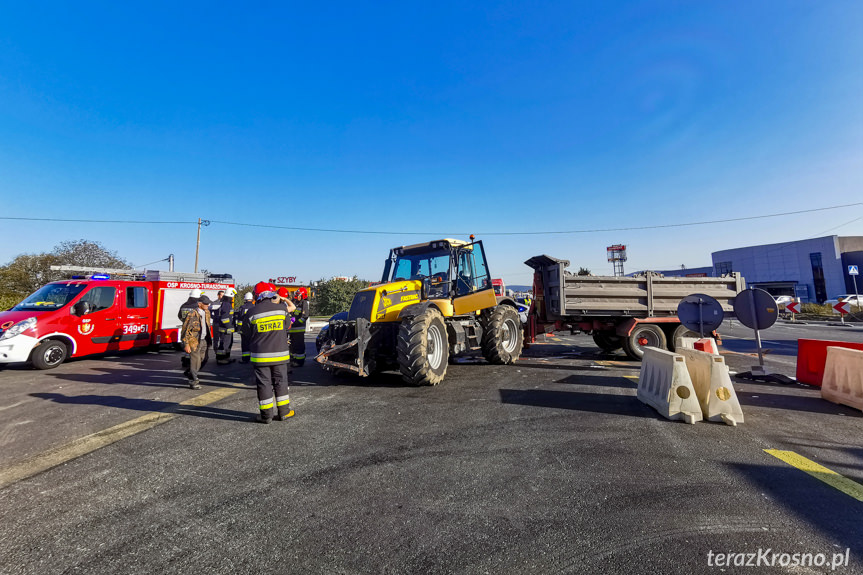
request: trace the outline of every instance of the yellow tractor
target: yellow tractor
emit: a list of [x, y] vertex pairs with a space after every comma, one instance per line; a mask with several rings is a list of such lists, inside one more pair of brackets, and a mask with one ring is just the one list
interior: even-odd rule
[[386, 262], [381, 282], [357, 293], [348, 311], [334, 315], [317, 339], [319, 355], [315, 358], [325, 369], [352, 372], [364, 377], [387, 369], [398, 369], [406, 382], [417, 385], [436, 385], [444, 379], [449, 361], [456, 356], [478, 350], [492, 364], [511, 364], [519, 358], [523, 344], [523, 333], [516, 302], [512, 298], [496, 295], [481, 241], [469, 242], [449, 239], [393, 248]]

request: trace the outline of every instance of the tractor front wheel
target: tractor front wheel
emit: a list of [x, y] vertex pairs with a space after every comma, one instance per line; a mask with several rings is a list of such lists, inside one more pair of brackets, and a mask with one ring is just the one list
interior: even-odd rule
[[448, 366], [449, 348], [446, 324], [440, 312], [434, 308], [429, 308], [417, 316], [405, 318], [401, 323], [398, 336], [397, 351], [399, 367], [403, 380], [414, 385], [436, 385], [443, 380]]
[[487, 361], [493, 364], [512, 364], [519, 358], [523, 345], [523, 335], [521, 323], [517, 311], [510, 305], [499, 305], [492, 310], [485, 324], [482, 339], [482, 352]]

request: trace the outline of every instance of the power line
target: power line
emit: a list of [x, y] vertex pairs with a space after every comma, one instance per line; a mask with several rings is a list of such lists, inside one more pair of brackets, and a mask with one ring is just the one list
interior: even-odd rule
[[108, 220], [86, 219], [72, 219], [50, 218], [15, 217], [0, 217], [0, 219], [5, 220], [34, 221], [59, 222], [86, 223], [110, 223], [133, 224], [197, 224], [197, 221], [152, 221], [130, 220]]
[[[562, 235], [653, 230], [737, 222], [780, 217], [862, 206], [863, 202], [768, 214], [711, 220], [640, 226], [551, 231], [499, 232], [489, 231], [485, 232], [475, 231], [474, 235], [488, 236]], [[301, 227], [216, 220], [209, 220], [213, 223], [236, 226], [309, 232], [384, 235], [465, 236], [469, 233], [452, 233], [405, 231], [364, 230], [348, 229]], [[0, 220], [101, 223], [144, 224], [189, 224], [198, 225], [197, 221], [156, 221], [122, 220], [69, 219], [47, 218], [8, 217], [0, 217]]]

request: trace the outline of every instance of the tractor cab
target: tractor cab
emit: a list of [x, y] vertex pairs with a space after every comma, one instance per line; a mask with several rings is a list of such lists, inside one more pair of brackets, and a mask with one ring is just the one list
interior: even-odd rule
[[456, 299], [486, 291], [492, 292], [482, 299], [487, 301], [485, 306], [471, 307], [470, 311], [495, 304], [488, 298], [494, 294], [481, 241], [468, 242], [452, 239], [444, 239], [425, 243], [399, 247], [391, 249], [389, 257], [385, 262], [382, 283], [389, 283], [410, 280], [421, 281], [426, 295], [423, 299]]

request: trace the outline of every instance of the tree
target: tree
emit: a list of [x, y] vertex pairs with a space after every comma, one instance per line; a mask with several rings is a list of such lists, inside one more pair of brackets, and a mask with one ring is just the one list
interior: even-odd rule
[[0, 297], [20, 300], [47, 283], [68, 277], [68, 272], [54, 271], [49, 268], [55, 265], [73, 265], [89, 267], [105, 267], [126, 269], [131, 268], [130, 264], [98, 243], [82, 240], [67, 241], [57, 245], [52, 252], [39, 254], [23, 254], [16, 257], [12, 262], [0, 267]]
[[131, 269], [131, 264], [117, 256], [116, 252], [110, 251], [99, 243], [81, 239], [79, 240], [62, 242], [54, 248], [52, 254], [58, 258], [62, 263], [61, 265], [74, 265], [86, 267], [97, 267], [123, 269]]
[[349, 309], [354, 296], [359, 291], [368, 287], [370, 282], [361, 280], [355, 276], [349, 280], [338, 279], [320, 280], [315, 290], [315, 300], [311, 302], [314, 306], [312, 313], [316, 315], [332, 315]]
[[580, 267], [577, 273], [578, 276], [587, 276], [591, 275], [591, 271], [587, 268], [583, 267]]

